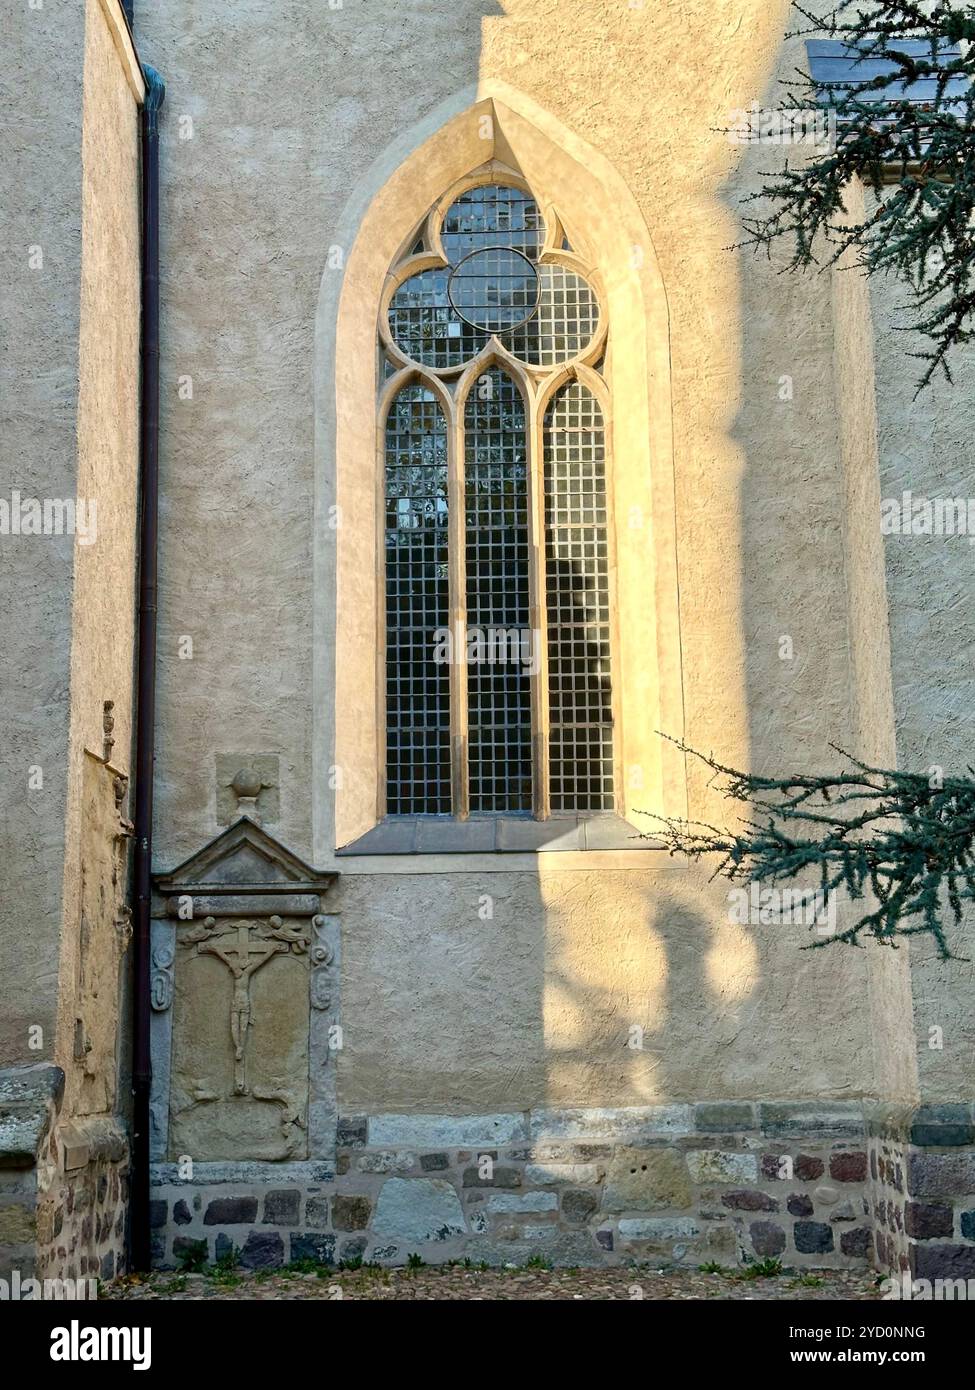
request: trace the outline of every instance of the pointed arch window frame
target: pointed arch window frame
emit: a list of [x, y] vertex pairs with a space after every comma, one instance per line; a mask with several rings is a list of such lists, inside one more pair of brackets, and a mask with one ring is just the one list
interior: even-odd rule
[[[538, 671], [530, 675], [532, 819], [543, 822], [553, 818], [550, 788], [550, 737], [544, 481], [546, 413], [561, 389], [576, 380], [590, 392], [602, 415], [608, 582], [613, 786], [612, 809], [553, 813], [576, 820], [623, 815], [622, 728], [618, 674], [617, 521], [613, 483], [613, 405], [607, 298], [597, 261], [551, 203], [543, 201], [519, 173], [495, 159], [453, 183], [405, 239], [384, 284], [378, 314], [379, 350], [393, 366], [393, 374], [380, 381], [376, 420], [377, 574], [385, 574], [386, 428], [390, 411], [402, 389], [418, 383], [433, 394], [444, 417], [447, 432], [448, 620], [456, 651], [463, 651], [467, 625], [466, 581], [465, 418], [469, 395], [486, 372], [495, 367], [512, 380], [524, 404], [529, 544], [529, 626], [539, 647]], [[516, 358], [497, 335], [490, 335], [483, 348], [465, 364], [437, 367], [415, 362], [396, 344], [388, 323], [391, 301], [401, 285], [421, 271], [448, 267], [439, 231], [446, 212], [466, 191], [495, 184], [517, 188], [535, 200], [546, 230], [537, 265], [562, 264], [592, 285], [599, 311], [594, 334], [576, 355], [555, 365], [533, 364]], [[466, 821], [472, 817], [468, 750], [469, 728], [467, 665], [457, 658], [450, 663], [450, 727], [451, 813], [436, 818]], [[379, 819], [387, 819], [386, 622], [385, 588], [378, 586], [376, 691], [379, 697], [376, 717]], [[518, 812], [496, 812], [485, 814], [496, 820]]]

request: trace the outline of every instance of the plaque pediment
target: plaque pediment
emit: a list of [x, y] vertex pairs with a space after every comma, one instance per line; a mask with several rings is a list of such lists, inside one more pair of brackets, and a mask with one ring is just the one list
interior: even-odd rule
[[258, 824], [246, 817], [242, 817], [172, 871], [155, 876], [156, 887], [163, 893], [219, 892], [242, 893], [284, 890], [291, 892], [324, 892], [334, 880], [335, 874], [317, 872], [283, 845]]

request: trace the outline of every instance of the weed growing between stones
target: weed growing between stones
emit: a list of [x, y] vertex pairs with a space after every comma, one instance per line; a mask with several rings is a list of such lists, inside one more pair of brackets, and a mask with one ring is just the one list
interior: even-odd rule
[[202, 1273], [207, 1265], [208, 1257], [208, 1248], [206, 1239], [201, 1239], [186, 1242], [175, 1254], [180, 1263], [180, 1269], [183, 1274], [192, 1273]]
[[551, 1270], [553, 1267], [551, 1262], [541, 1255], [535, 1254], [530, 1257], [524, 1265], [524, 1269], [529, 1270]]

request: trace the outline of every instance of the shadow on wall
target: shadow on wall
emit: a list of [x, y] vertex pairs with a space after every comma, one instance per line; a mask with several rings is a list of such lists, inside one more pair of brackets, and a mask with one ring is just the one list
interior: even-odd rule
[[[748, 253], [728, 250], [740, 238], [741, 194], [755, 187], [769, 150], [746, 153], [713, 134], [735, 121], [732, 110], [775, 88], [763, 48], [756, 42], [753, 72], [733, 64], [741, 82], [730, 94], [721, 62], [701, 61], [700, 130], [684, 133], [684, 225], [671, 290], [676, 496], [681, 577], [681, 633], [689, 742], [730, 762], [772, 771], [823, 766], [831, 742], [852, 746], [842, 466], [836, 423], [830, 277], [786, 277]], [[730, 915], [726, 882], [705, 886], [706, 871], [561, 875], [542, 862], [539, 887], [546, 916], [545, 1038], [549, 1102], [599, 1095], [612, 1102], [864, 1095], [873, 1090], [866, 953], [834, 948], [803, 953], [810, 932], [802, 925], [737, 925]], [[707, 787], [710, 771], [690, 762], [689, 813], [722, 825], [734, 812]], [[803, 57], [779, 46], [772, 54], [778, 72], [793, 68]], [[650, 227], [655, 245], [668, 246], [672, 228]]]
[[[862, 953], [800, 953], [801, 929], [735, 927], [722, 886], [703, 888], [704, 875], [674, 868], [557, 871], [542, 854], [537, 875], [520, 874], [492, 919], [479, 923], [475, 898], [492, 894], [491, 874], [452, 881], [467, 908], [450, 891], [418, 915], [418, 879], [387, 885], [383, 913], [352, 878], [346, 887], [346, 979], [376, 1015], [359, 1049], [373, 1077], [355, 1080], [356, 1099], [379, 1105], [402, 1096], [415, 1108], [505, 1104], [523, 1107], [557, 1095], [562, 1101], [851, 1095], [868, 1089]], [[683, 659], [688, 739], [723, 750], [730, 761], [763, 767], [770, 757], [802, 766], [850, 730], [838, 454], [834, 430], [829, 290], [769, 279], [726, 250], [737, 236], [738, 210], [725, 195], [740, 154], [714, 137], [730, 99], [745, 107], [768, 80], [768, 49], [727, 30], [702, 54], [695, 123], [680, 143], [687, 166], [651, 171], [640, 191], [671, 287], [671, 327], [645, 313], [656, 339], [632, 354], [618, 332], [613, 386], [658, 383], [673, 361], [681, 629], [668, 635], [671, 670]], [[355, 709], [346, 744], [317, 748], [318, 774], [331, 763], [365, 766], [376, 744], [355, 700], [364, 686], [348, 653], [358, 644], [374, 663], [374, 643], [346, 615], [367, 610], [374, 556], [365, 545], [358, 568], [346, 537], [368, 532], [375, 504], [371, 470], [376, 445], [371, 427], [374, 393], [344, 347], [374, 342], [376, 294], [395, 252], [374, 226], [376, 246], [354, 245], [357, 296], [343, 292], [342, 322], [326, 276], [320, 322], [322, 508], [343, 497], [343, 569], [339, 571], [339, 641], [319, 604], [319, 708]], [[545, 130], [547, 112], [517, 110], [501, 134], [526, 153], [526, 170], [567, 200], [601, 154], [572, 133], [573, 86], [567, 80], [551, 123], [564, 119], [565, 150], [524, 136]], [[597, 245], [612, 246], [617, 277], [610, 332], [633, 296], [625, 266], [647, 229], [626, 204], [627, 189], [580, 212]], [[455, 157], [428, 131], [424, 167], [403, 172], [415, 144], [385, 150], [386, 177], [404, 207], [424, 189], [424, 208], [444, 191], [426, 187]], [[617, 456], [659, 459], [659, 410], [648, 421], [627, 411], [617, 422]], [[775, 412], [783, 351], [800, 358], [810, 380], [801, 411], [782, 422]], [[658, 535], [639, 555], [640, 608], [659, 611], [660, 575], [649, 569], [668, 545]], [[724, 815], [700, 769], [690, 764], [691, 815]], [[406, 998], [413, 1012], [412, 1049], [389, 1047], [382, 1018], [396, 1017]], [[735, 43], [736, 90], [731, 97], [720, 45]], [[381, 914], [386, 917], [385, 956], [366, 935]], [[799, 663], [783, 669], [778, 637], [791, 636]], [[322, 808], [315, 841], [330, 848], [337, 840]], [[641, 1027], [652, 1046], [625, 1054], [631, 1027]], [[629, 727], [624, 755], [636, 763], [651, 758], [650, 739], [637, 757]], [[352, 209], [361, 227], [369, 210], [364, 183]], [[526, 43], [524, 81], [531, 90], [532, 45]], [[444, 94], [437, 90], [417, 108], [428, 115]], [[740, 46], [753, 55], [754, 72], [741, 71]], [[336, 644], [344, 662], [338, 683], [333, 662]], [[621, 587], [624, 598], [639, 588], [630, 575]], [[340, 350], [327, 352], [333, 321]], [[648, 11], [648, 41], [661, 17]]]

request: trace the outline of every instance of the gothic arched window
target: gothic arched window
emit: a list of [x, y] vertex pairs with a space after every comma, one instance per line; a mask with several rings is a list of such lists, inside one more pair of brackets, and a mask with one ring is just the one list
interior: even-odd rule
[[596, 272], [571, 247], [555, 209], [540, 207], [522, 180], [495, 168], [467, 181], [432, 210], [391, 269], [380, 318], [383, 386], [381, 420], [385, 497], [385, 810], [388, 815], [575, 815], [617, 810], [614, 701], [612, 684], [614, 563], [609, 490], [607, 331]]

